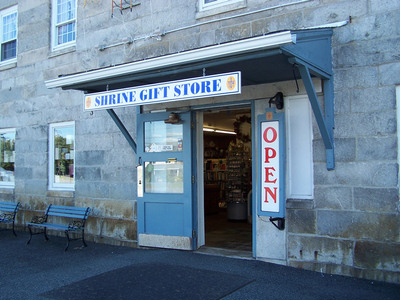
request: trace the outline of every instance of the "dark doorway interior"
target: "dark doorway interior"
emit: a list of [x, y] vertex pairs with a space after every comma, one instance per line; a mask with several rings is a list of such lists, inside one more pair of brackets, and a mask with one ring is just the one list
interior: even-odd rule
[[243, 251], [252, 251], [251, 199], [251, 160], [251, 111], [249, 107], [245, 109], [208, 111], [203, 113], [204, 155], [204, 200], [205, 222], [205, 246], [210, 247]]

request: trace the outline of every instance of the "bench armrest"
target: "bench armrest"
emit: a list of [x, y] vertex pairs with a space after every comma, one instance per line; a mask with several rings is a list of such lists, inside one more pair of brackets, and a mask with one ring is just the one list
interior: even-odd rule
[[0, 220], [6, 221], [10, 221], [14, 219], [14, 214], [12, 213], [4, 213], [0, 214]]
[[31, 219], [31, 223], [39, 224], [43, 224], [42, 223], [46, 222], [47, 218], [47, 216], [45, 215], [41, 216], [35, 216]]
[[75, 220], [71, 222], [70, 222], [68, 226], [68, 229], [78, 229], [83, 227], [84, 225], [84, 221], [81, 221]]

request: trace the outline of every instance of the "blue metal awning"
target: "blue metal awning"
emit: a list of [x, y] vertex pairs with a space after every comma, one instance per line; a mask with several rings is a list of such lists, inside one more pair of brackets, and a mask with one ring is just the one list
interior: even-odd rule
[[[45, 81], [48, 88], [60, 87], [64, 89], [74, 89], [89, 92], [99, 92], [107, 90], [111, 90], [202, 76], [205, 67], [208, 75], [241, 71], [242, 81], [243, 86], [285, 81], [301, 78], [305, 87], [326, 149], [327, 163], [327, 169], [331, 170], [335, 168], [333, 131], [334, 125], [334, 105], [331, 43], [332, 29], [327, 28], [312, 29], [280, 32], [202, 48], [125, 64], [90, 71], [76, 74], [62, 75], [55, 79]], [[114, 111], [110, 110], [108, 112], [128, 141], [132, 148], [136, 151], [136, 144]], [[322, 79], [324, 92], [324, 112], [322, 109], [313, 85], [312, 76]]]

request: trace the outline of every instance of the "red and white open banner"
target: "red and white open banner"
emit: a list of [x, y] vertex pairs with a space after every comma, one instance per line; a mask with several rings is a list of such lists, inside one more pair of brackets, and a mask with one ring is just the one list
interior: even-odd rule
[[279, 127], [279, 121], [268, 121], [261, 123], [261, 211], [266, 212], [272, 212], [276, 213], [279, 212], [280, 206], [280, 184], [284, 184], [280, 182], [280, 157], [279, 148], [280, 144]]

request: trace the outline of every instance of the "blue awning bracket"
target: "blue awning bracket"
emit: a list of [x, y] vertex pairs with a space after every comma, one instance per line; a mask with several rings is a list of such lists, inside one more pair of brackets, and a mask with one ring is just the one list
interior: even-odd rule
[[135, 153], [136, 155], [137, 153], [137, 147], [136, 143], [118, 116], [113, 109], [107, 109], [107, 111], [120, 130], [121, 132], [124, 136]]
[[[326, 149], [326, 162], [328, 170], [335, 170], [334, 147], [334, 140], [333, 136], [334, 122], [334, 108], [333, 81], [330, 75], [326, 72], [307, 63], [296, 57], [289, 58], [289, 62], [295, 65], [299, 71], [302, 79], [315, 117]], [[323, 113], [311, 78], [311, 74], [319, 77], [323, 80], [323, 84], [325, 101], [325, 117]]]

